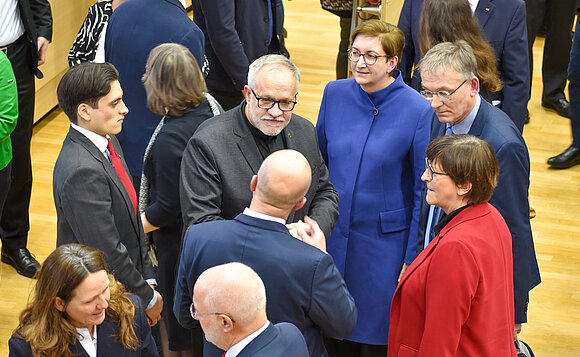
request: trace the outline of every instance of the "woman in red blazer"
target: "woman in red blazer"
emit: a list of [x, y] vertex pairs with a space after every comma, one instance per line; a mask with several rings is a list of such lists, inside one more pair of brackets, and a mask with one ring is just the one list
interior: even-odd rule
[[437, 138], [429, 144], [427, 150], [426, 169], [421, 179], [427, 183], [427, 203], [440, 207], [446, 215], [435, 227], [436, 237], [415, 260], [402, 277], [392, 301], [388, 356], [470, 356], [516, 356], [513, 338], [514, 316], [511, 235], [500, 213], [487, 202], [491, 196], [497, 181], [498, 165], [493, 149], [487, 142], [470, 135], [450, 135]]

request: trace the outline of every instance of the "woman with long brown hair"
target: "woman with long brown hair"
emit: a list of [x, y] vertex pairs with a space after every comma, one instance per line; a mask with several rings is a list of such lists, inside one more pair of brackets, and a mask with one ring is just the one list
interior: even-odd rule
[[422, 7], [418, 39], [421, 57], [431, 48], [435, 45], [442, 42], [455, 42], [459, 40], [464, 40], [470, 45], [476, 58], [478, 71], [476, 74], [481, 83], [480, 92], [483, 98], [490, 102], [492, 98], [491, 93], [502, 90], [503, 84], [499, 76], [496, 57], [493, 49], [481, 35], [481, 28], [476, 17], [473, 16], [468, 1], [464, 0], [425, 0]]
[[10, 356], [72, 357], [77, 356], [158, 356], [156, 345], [152, 338], [150, 328], [138, 297], [125, 295], [123, 286], [107, 273], [106, 265], [101, 252], [93, 248], [78, 244], [67, 244], [59, 247], [48, 256], [41, 269], [30, 300], [20, 316], [20, 322], [9, 342]]

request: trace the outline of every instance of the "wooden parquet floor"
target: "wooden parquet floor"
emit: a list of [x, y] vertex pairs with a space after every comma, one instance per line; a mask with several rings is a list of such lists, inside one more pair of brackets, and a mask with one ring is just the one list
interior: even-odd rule
[[[543, 282], [531, 292], [528, 319], [520, 337], [532, 346], [537, 356], [544, 357], [554, 356], [565, 357], [580, 356], [580, 253], [580, 166], [565, 170], [551, 170], [546, 163], [546, 158], [559, 153], [571, 144], [571, 133], [569, 120], [541, 107], [541, 56], [544, 39], [538, 39], [534, 47], [535, 69], [533, 84], [532, 99], [530, 103], [531, 123], [525, 126], [524, 134], [531, 156], [531, 203], [538, 213], [532, 223], [536, 252], [541, 271]], [[339, 38], [338, 17], [320, 9], [319, 2], [310, 0], [286, 0], [285, 5], [285, 26], [288, 31], [287, 46], [291, 54], [291, 58], [301, 70], [301, 85], [295, 112], [315, 122], [325, 84], [334, 79], [334, 67]], [[52, 196], [52, 174], [53, 166], [68, 128], [68, 120], [60, 110], [55, 110], [35, 126], [32, 147], [34, 181], [30, 211], [31, 225], [28, 246], [41, 263], [55, 247], [56, 227], [56, 218]], [[7, 340], [17, 324], [19, 312], [25, 305], [34, 281], [18, 275], [13, 268], [5, 264], [0, 264], [0, 356], [8, 356]]]

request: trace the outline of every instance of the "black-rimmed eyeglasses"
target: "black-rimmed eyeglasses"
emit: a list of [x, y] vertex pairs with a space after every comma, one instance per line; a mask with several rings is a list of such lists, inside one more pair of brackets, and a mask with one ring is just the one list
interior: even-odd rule
[[443, 101], [448, 101], [450, 100], [452, 95], [464, 85], [468, 80], [464, 80], [456, 89], [451, 92], [445, 91], [440, 91], [434, 92], [424, 89], [421, 90], [420, 93], [424, 98], [430, 101], [432, 100], [435, 95], [436, 95]]
[[384, 57], [390, 57], [387, 55], [379, 55], [368, 53], [362, 53], [359, 51], [355, 49], [350, 49], [348, 53], [348, 56], [350, 60], [354, 62], [358, 62], [362, 55], [362, 57], [364, 62], [368, 65], [372, 65], [376, 63], [379, 58]]
[[197, 320], [200, 316], [207, 315], [216, 315], [214, 316], [224, 315], [229, 317], [231, 321], [235, 323], [235, 321], [232, 317], [227, 314], [219, 312], [206, 313], [202, 313], [197, 311], [194, 305], [194, 303], [193, 302], [190, 306], [190, 313], [192, 318]]
[[445, 173], [439, 172], [434, 171], [430, 165], [430, 161], [426, 158], [425, 159], [425, 170], [427, 171], [429, 179], [429, 181], [432, 181], [434, 177], [434, 173], [436, 175], [440, 175], [449, 176], [449, 175]]
[[276, 104], [278, 104], [278, 107], [281, 111], [286, 112], [292, 111], [297, 103], [296, 97], [294, 101], [282, 100], [277, 100], [266, 98], [262, 98], [257, 96], [255, 92], [251, 89], [252, 93], [258, 102], [258, 107], [262, 109], [267, 110], [271, 109]]

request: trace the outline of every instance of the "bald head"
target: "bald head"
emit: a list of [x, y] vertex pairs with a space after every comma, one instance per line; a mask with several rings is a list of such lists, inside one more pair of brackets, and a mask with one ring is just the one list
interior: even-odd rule
[[199, 276], [194, 287], [194, 297], [199, 296], [201, 301], [195, 299], [198, 304], [200, 303], [210, 311], [217, 312], [221, 312], [230, 316], [234, 321], [242, 326], [252, 324], [256, 319], [265, 322], [266, 316], [266, 298], [264, 285], [260, 277], [249, 267], [241, 263], [230, 263], [210, 268]]
[[311, 181], [311, 169], [309, 164], [305, 157], [299, 152], [294, 150], [281, 150], [273, 153], [264, 160], [258, 172], [257, 177], [252, 179], [252, 187], [254, 194], [250, 208], [256, 209], [260, 212], [276, 216], [280, 216], [288, 215], [292, 209], [299, 209], [305, 202], [304, 196], [309, 188]]

